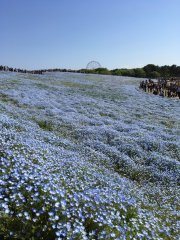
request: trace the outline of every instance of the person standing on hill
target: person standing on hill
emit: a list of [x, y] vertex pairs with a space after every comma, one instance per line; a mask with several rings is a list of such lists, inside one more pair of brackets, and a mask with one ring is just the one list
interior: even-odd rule
[[180, 87], [178, 87], [177, 90], [177, 95], [179, 98], [180, 100]]

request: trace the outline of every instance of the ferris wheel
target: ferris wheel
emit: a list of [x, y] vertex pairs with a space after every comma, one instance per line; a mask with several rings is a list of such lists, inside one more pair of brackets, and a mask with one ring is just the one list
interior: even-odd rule
[[86, 69], [94, 69], [101, 68], [101, 66], [99, 62], [95, 61], [91, 61], [87, 64]]

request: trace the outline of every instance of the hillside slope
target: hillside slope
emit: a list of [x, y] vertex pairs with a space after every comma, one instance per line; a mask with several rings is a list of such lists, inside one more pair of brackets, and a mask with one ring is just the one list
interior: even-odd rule
[[47, 73], [40, 75], [0, 72], [0, 79], [0, 222], [0, 236], [9, 239], [15, 238], [24, 239], [86, 239], [178, 239], [178, 214], [179, 206], [180, 146], [180, 100], [163, 98], [146, 93], [138, 89], [140, 79], [120, 77], [66, 73]]

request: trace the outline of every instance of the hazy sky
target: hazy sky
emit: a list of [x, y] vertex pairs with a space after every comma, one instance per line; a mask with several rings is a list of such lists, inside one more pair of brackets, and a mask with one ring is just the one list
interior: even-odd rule
[[99, 61], [102, 66], [110, 69], [126, 67], [141, 67], [149, 63], [160, 65], [180, 65], [180, 0], [0, 0], [0, 65], [6, 65], [10, 66], [30, 69], [47, 68], [53, 68], [55, 67], [77, 69], [86, 67], [87, 63], [92, 60]]

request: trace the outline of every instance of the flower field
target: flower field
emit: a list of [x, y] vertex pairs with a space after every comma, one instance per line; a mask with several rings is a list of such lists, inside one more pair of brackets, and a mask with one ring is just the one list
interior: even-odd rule
[[1, 72], [0, 77], [0, 233], [0, 239], [34, 239], [55, 240], [66, 239], [91, 240], [96, 239], [109, 240], [114, 239], [124, 240], [139, 239], [164, 240], [179, 239], [180, 223], [179, 219], [180, 199], [180, 101], [176, 99], [170, 99], [152, 95], [138, 89], [141, 79], [123, 77], [70, 73], [46, 73], [42, 75]]

